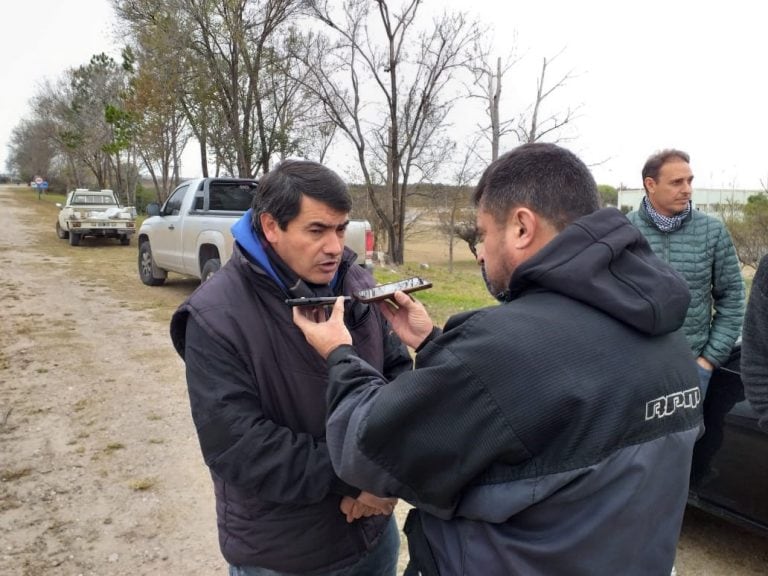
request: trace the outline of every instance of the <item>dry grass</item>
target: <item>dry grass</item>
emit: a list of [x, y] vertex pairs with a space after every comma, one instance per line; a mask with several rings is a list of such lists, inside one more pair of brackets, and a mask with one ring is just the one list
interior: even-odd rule
[[135, 479], [128, 482], [128, 486], [135, 491], [147, 491], [153, 488], [157, 483], [156, 479], [150, 478], [142, 478], [138, 479]]
[[28, 467], [17, 469], [6, 469], [0, 471], [0, 481], [5, 482], [12, 482], [28, 476], [32, 473], [32, 469]]

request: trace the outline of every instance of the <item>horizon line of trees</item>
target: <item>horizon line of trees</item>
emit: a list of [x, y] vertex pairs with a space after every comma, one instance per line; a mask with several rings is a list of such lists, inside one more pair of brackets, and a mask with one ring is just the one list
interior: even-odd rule
[[[403, 263], [404, 241], [418, 220], [419, 210], [409, 210], [431, 193], [429, 185], [445, 179], [456, 190], [442, 201], [449, 216], [444, 226], [450, 247], [459, 238], [471, 243], [470, 220], [463, 191], [506, 144], [572, 139], [579, 106], [560, 105], [554, 95], [563, 92], [574, 77], [573, 71], [554, 73], [560, 54], [542, 59], [535, 81], [512, 82], [513, 91], [506, 86], [521, 57], [494, 57], [488, 28], [461, 12], [426, 13], [423, 0], [406, 0], [396, 6], [389, 0], [113, 0], [123, 45], [119, 61], [105, 54], [94, 55], [89, 62], [64, 72], [60, 79], [46, 82], [32, 99], [30, 116], [21, 119], [12, 132], [7, 168], [25, 182], [42, 173], [54, 189], [91, 186], [114, 189], [125, 203], [133, 204], [142, 179], [150, 179], [156, 200], [162, 203], [180, 181], [181, 156], [188, 145], [198, 145], [203, 176], [255, 177], [290, 155], [324, 162], [331, 150], [349, 150], [357, 165], [352, 179], [362, 186], [365, 200], [358, 216], [370, 219], [377, 230], [377, 242], [395, 264]], [[459, 143], [454, 135], [453, 122], [477, 115], [474, 135]]]

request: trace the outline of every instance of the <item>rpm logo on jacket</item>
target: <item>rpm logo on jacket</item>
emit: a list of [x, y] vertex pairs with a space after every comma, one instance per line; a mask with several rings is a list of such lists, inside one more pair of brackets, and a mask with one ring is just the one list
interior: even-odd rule
[[667, 417], [673, 414], [680, 409], [693, 409], [699, 406], [701, 399], [701, 393], [699, 387], [696, 387], [686, 390], [663, 396], [647, 402], [645, 419], [646, 421], [654, 419]]

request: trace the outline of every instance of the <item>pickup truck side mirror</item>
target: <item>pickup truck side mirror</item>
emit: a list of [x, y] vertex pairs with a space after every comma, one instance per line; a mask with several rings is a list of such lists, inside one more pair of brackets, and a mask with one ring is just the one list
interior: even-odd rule
[[157, 202], [154, 202], [147, 204], [146, 209], [147, 215], [151, 217], [160, 215], [160, 206]]

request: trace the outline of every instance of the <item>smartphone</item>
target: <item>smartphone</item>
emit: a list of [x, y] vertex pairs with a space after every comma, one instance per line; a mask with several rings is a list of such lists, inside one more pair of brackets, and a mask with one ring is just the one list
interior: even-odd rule
[[392, 297], [396, 291], [401, 291], [407, 293], [425, 289], [432, 287], [432, 283], [420, 277], [413, 277], [401, 281], [383, 284], [358, 291], [353, 294], [354, 298], [365, 303], [380, 301]]
[[[286, 299], [285, 302], [290, 306], [333, 306], [338, 298], [334, 296], [328, 297], [305, 297]], [[351, 296], [344, 296], [344, 301], [351, 301]]]

